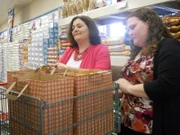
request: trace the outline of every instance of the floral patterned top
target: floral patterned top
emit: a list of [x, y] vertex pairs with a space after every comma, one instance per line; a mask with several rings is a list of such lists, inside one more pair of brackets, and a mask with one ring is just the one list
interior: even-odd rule
[[[126, 95], [124, 94], [122, 98], [122, 107], [121, 105], [122, 120], [125, 126], [139, 132], [150, 134], [152, 133], [152, 108], [153, 102], [150, 100], [146, 98], [135, 97], [135, 96], [130, 95]], [[142, 84], [146, 82], [151, 81], [153, 78], [153, 57], [146, 56], [142, 56], [138, 59], [129, 61], [123, 68], [122, 71], [123, 77], [129, 81], [130, 81], [130, 83], [134, 85], [137, 84]]]

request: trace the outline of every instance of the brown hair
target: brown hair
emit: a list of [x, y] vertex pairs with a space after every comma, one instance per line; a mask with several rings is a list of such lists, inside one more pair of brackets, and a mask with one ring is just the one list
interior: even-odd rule
[[99, 31], [95, 23], [90, 17], [86, 16], [78, 16], [74, 17], [70, 23], [70, 24], [68, 32], [68, 39], [71, 44], [71, 47], [78, 47], [78, 44], [75, 40], [72, 34], [73, 29], [72, 31], [73, 22], [77, 19], [79, 19], [83, 21], [87, 26], [89, 30], [89, 35], [90, 43], [93, 45], [97, 45], [101, 43], [101, 39], [99, 35]]
[[[165, 25], [164, 24], [161, 19], [156, 13], [156, 12], [149, 8], [140, 8], [133, 12], [128, 15], [127, 19], [131, 17], [136, 17], [142, 21], [144, 22], [148, 22], [149, 24], [149, 35], [147, 41], [147, 46], [149, 51], [147, 55], [151, 55], [151, 56], [155, 53], [158, 43], [164, 38], [172, 37], [169, 32]], [[136, 55], [140, 52], [141, 49], [137, 47], [133, 46], [135, 47], [131, 50], [133, 51], [131, 57], [133, 59], [134, 59]]]

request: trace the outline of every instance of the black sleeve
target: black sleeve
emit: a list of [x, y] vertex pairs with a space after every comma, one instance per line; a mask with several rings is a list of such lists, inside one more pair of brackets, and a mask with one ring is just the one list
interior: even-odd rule
[[175, 98], [179, 96], [180, 96], [180, 42], [177, 41], [173, 39], [168, 39], [164, 41], [163, 42], [157, 56], [157, 65], [156, 63], [157, 69], [157, 78], [154, 80], [150, 82], [144, 84], [144, 88], [146, 93], [151, 100], [160, 100], [169, 98]]

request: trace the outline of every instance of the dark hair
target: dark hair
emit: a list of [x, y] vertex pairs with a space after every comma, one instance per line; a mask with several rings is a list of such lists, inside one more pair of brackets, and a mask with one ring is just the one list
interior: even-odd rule
[[[133, 12], [128, 15], [127, 19], [131, 17], [136, 17], [142, 21], [145, 22], [149, 23], [149, 35], [147, 41], [147, 46], [149, 49], [148, 55], [153, 55], [155, 53], [158, 43], [164, 38], [172, 37], [169, 32], [165, 25], [162, 21], [160, 17], [156, 14], [156, 12], [151, 9], [147, 8], [140, 8]], [[140, 51], [141, 50], [137, 47], [134, 47], [133, 52], [131, 57], [138, 55], [134, 53], [139, 53]]]
[[99, 35], [99, 31], [95, 23], [90, 17], [86, 16], [78, 16], [74, 17], [70, 23], [69, 29], [68, 32], [68, 39], [71, 44], [71, 47], [78, 47], [78, 44], [75, 40], [72, 34], [72, 30], [73, 22], [77, 19], [79, 19], [83, 21], [87, 26], [89, 30], [89, 35], [90, 43], [93, 45], [97, 45], [101, 43], [101, 39]]

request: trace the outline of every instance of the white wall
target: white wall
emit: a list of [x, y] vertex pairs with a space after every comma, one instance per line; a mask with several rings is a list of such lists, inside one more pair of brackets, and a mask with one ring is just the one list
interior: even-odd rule
[[[15, 15], [14, 22], [14, 26], [21, 23], [29, 20], [43, 14], [59, 7], [62, 5], [63, 5], [63, 0], [34, 0], [33, 2], [20, 11], [16, 14]], [[8, 28], [8, 25], [6, 20], [0, 27], [0, 31], [2, 31]]]

